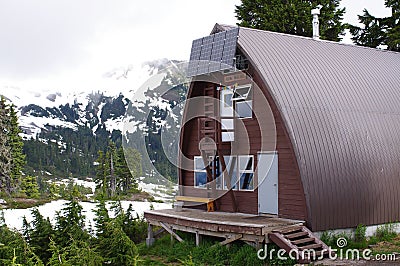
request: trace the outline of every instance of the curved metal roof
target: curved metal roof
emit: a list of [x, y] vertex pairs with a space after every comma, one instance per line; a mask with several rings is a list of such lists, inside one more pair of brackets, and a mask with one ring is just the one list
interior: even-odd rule
[[295, 150], [305, 193], [312, 230], [324, 230], [332, 228], [342, 228], [364, 224], [378, 224], [400, 220], [400, 53], [324, 41], [319, 41], [307, 38], [240, 27], [238, 44], [260, 74], [269, 89], [284, 119]]

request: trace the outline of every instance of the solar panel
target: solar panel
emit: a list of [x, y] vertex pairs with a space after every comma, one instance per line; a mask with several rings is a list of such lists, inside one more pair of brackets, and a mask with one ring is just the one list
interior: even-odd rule
[[234, 59], [236, 51], [237, 38], [238, 34], [238, 28], [234, 29], [226, 32], [226, 38], [224, 46], [224, 48], [221, 61], [221, 70], [224, 69], [230, 68], [230, 67], [234, 66]]
[[212, 61], [209, 67], [209, 72], [212, 72], [220, 70], [220, 64], [222, 57], [223, 51], [226, 35], [226, 31], [223, 32], [217, 33], [216, 33], [214, 37], [214, 39], [210, 61]]
[[200, 60], [197, 74], [204, 74], [209, 73], [208, 71], [209, 65], [209, 61], [211, 57], [214, 35], [209, 35], [211, 36], [203, 37], [203, 43], [200, 56]]
[[190, 59], [188, 67], [188, 76], [193, 76], [197, 74], [198, 62], [198, 61], [200, 58], [201, 48], [203, 40], [203, 38], [193, 40], [192, 45]]
[[231, 30], [221, 32], [199, 39], [193, 41], [187, 75], [190, 77], [203, 74], [214, 72], [225, 69], [232, 68], [234, 65], [234, 59], [236, 51], [236, 47], [239, 28], [236, 28]]

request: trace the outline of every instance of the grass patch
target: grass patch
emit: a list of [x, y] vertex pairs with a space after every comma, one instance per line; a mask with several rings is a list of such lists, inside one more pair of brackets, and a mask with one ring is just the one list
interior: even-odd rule
[[42, 205], [51, 201], [51, 199], [36, 199], [18, 198], [13, 198], [9, 199], [6, 199], [7, 203], [5, 206], [5, 208], [10, 209], [25, 209]]
[[[372, 250], [372, 255], [381, 254], [385, 254], [400, 253], [400, 235], [396, 233], [396, 224], [392, 223], [390, 223], [379, 226], [373, 236], [369, 237], [366, 237], [366, 228], [364, 225], [360, 225], [355, 229], [354, 236], [350, 234], [342, 233], [335, 233], [328, 231], [323, 233], [320, 239], [328, 245], [334, 249], [341, 250], [344, 252], [349, 249], [357, 249], [362, 250], [368, 248]], [[340, 238], [345, 238], [347, 241], [347, 245], [342, 248], [338, 248], [337, 241]]]
[[[240, 242], [234, 243], [229, 246], [220, 246], [218, 238], [203, 236], [201, 245], [197, 247], [195, 244], [194, 235], [186, 233], [178, 233], [185, 241], [181, 243], [175, 240], [171, 244], [170, 236], [166, 235], [157, 240], [153, 246], [148, 248], [144, 243], [138, 245], [139, 251], [144, 265], [215, 265], [230, 265], [234, 266], [251, 265], [264, 265], [267, 263], [274, 265], [294, 265], [296, 262], [288, 260], [281, 261], [276, 258], [269, 260], [260, 260], [257, 256], [257, 250], [247, 244]], [[276, 246], [269, 245], [269, 248], [279, 249]]]

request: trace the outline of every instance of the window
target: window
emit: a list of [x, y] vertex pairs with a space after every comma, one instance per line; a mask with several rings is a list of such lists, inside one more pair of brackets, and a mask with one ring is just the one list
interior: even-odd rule
[[239, 189], [242, 190], [253, 190], [254, 188], [254, 179], [253, 181], [254, 173], [254, 156], [250, 155], [245, 155], [247, 156], [239, 156], [238, 164], [240, 180], [239, 185]]
[[[210, 168], [215, 179], [216, 185], [216, 189], [228, 189], [232, 188], [234, 190], [254, 190], [254, 155], [247, 155], [235, 156], [231, 155], [229, 156], [223, 156], [225, 161], [226, 169], [226, 175], [223, 175], [221, 163], [218, 156], [213, 159], [211, 158]], [[194, 156], [194, 177], [195, 187], [202, 188], [206, 188], [207, 182], [207, 174], [205, 166], [203, 160], [201, 156]], [[230, 182], [230, 187], [228, 184], [228, 179]]]
[[235, 101], [240, 100], [244, 100], [248, 99], [249, 96], [250, 98], [251, 86], [252, 85], [246, 85], [238, 87], [234, 90], [234, 93], [232, 99], [233, 100]]
[[233, 94], [233, 90], [229, 89], [226, 89], [221, 91], [221, 99], [222, 103], [221, 104], [220, 113], [221, 117], [223, 117], [220, 122], [221, 124], [222, 134], [222, 142], [230, 142], [234, 141], [234, 132], [233, 111], [233, 104], [232, 100]]
[[226, 189], [230, 189], [226, 181], [228, 181], [226, 179], [230, 177], [231, 186], [233, 190], [236, 190], [238, 186], [237, 167], [237, 160], [236, 156], [224, 156], [224, 158], [226, 166], [226, 171], [228, 176], [224, 179], [224, 188]]
[[252, 118], [252, 102], [251, 100], [249, 101], [240, 101], [236, 102], [236, 112], [239, 118]]
[[207, 183], [207, 174], [205, 166], [203, 160], [201, 156], [195, 156], [194, 159], [194, 186], [197, 187], [205, 188], [205, 187]]
[[233, 117], [233, 101], [232, 103], [233, 91], [230, 89], [223, 89], [225, 90], [221, 90], [220, 101], [221, 99], [220, 110], [220, 116], [223, 117]]
[[252, 94], [251, 85], [244, 85], [246, 86], [241, 86], [236, 88], [233, 95], [232, 99], [235, 103], [235, 109], [237, 117], [242, 118], [252, 118]]
[[221, 133], [222, 141], [223, 142], [233, 142], [234, 140], [234, 132], [223, 132]]
[[216, 178], [215, 177], [216, 189], [221, 190], [222, 188], [222, 182], [223, 178], [221, 172], [221, 164], [218, 156], [216, 156], [213, 160], [212, 166], [212, 170], [213, 174]]
[[224, 93], [224, 99], [223, 97], [224, 107], [232, 107], [232, 99], [233, 93], [231, 92], [227, 92], [229, 93]]
[[221, 119], [221, 128], [224, 130], [233, 130], [234, 128], [234, 120], [232, 119]]

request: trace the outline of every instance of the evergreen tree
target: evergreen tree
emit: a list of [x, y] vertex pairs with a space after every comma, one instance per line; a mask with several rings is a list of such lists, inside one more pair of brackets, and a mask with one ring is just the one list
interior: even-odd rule
[[96, 188], [101, 190], [102, 197], [106, 197], [107, 193], [108, 186], [107, 184], [108, 168], [106, 164], [105, 156], [103, 151], [99, 151], [98, 153], [98, 157], [96, 161], [97, 165], [96, 174], [94, 180], [96, 184]]
[[18, 265], [35, 266], [40, 266], [44, 265], [40, 258], [35, 254], [30, 246], [26, 242], [21, 234], [17, 232], [13, 231], [9, 229], [0, 220], [0, 265]]
[[400, 52], [400, 4], [399, 0], [386, 0], [385, 3], [386, 7], [391, 8], [391, 11], [392, 15], [386, 19], [387, 27], [387, 41], [388, 49], [391, 50]]
[[0, 190], [5, 190], [9, 195], [18, 189], [21, 176], [21, 172], [25, 164], [25, 156], [22, 150], [23, 148], [23, 142], [20, 135], [21, 131], [19, 127], [17, 114], [13, 105], [7, 104], [5, 99], [2, 95], [0, 98]]
[[132, 148], [128, 148], [125, 153], [122, 147], [117, 151], [116, 174], [118, 177], [118, 182], [119, 186], [124, 194], [128, 193], [133, 189], [137, 189], [138, 184], [137, 183], [138, 178], [141, 176], [142, 172], [141, 161], [141, 157], [140, 153], [136, 150]]
[[105, 202], [104, 200], [100, 200], [98, 203], [94, 212], [95, 212], [95, 219], [94, 217], [96, 231], [96, 235], [98, 238], [102, 237], [105, 232], [106, 228], [106, 224], [110, 222], [111, 220], [109, 216], [108, 211], [106, 207]]
[[143, 242], [146, 239], [147, 235], [147, 223], [144, 218], [145, 217], [139, 217], [138, 213], [135, 216], [132, 204], [130, 204], [126, 212], [127, 213], [123, 213], [121, 218], [122, 220], [122, 228], [126, 235], [136, 244]]
[[19, 126], [17, 114], [15, 111], [15, 106], [10, 104], [9, 113], [9, 128], [8, 132], [9, 140], [9, 144], [11, 148], [12, 167], [11, 174], [11, 180], [13, 189], [17, 188], [20, 182], [21, 174], [22, 170], [26, 163], [25, 156], [23, 152], [23, 141], [21, 136], [19, 135], [22, 131]]
[[99, 238], [99, 249], [105, 260], [109, 265], [113, 265], [117, 266], [122, 265], [134, 265], [137, 260], [138, 255], [138, 251], [136, 246], [134, 243], [125, 233], [118, 222], [115, 220], [110, 221], [112, 222], [107, 223], [105, 229], [104, 236]]
[[72, 238], [70, 245], [64, 247], [60, 247], [53, 241], [51, 241], [50, 246], [50, 250], [52, 254], [47, 265], [52, 266], [73, 266], [78, 265], [93, 266], [102, 265], [104, 261], [102, 257], [97, 251], [96, 249], [91, 247], [89, 242], [85, 241], [78, 241]]
[[36, 177], [30, 176], [25, 176], [21, 181], [20, 188], [20, 192], [24, 193], [28, 198], [39, 198], [40, 196], [38, 183]]
[[117, 183], [116, 179], [115, 166], [115, 162], [118, 161], [118, 155], [117, 157], [116, 147], [114, 143], [110, 141], [106, 155], [106, 161], [108, 165], [109, 163], [109, 174], [108, 178], [109, 182], [109, 195], [110, 197], [114, 197], [116, 193], [116, 183]]
[[130, 193], [138, 187], [137, 181], [142, 173], [141, 162], [141, 156], [139, 152], [132, 148], [127, 148], [127, 152], [124, 152], [123, 148], [121, 147], [117, 149], [115, 143], [110, 142], [105, 154], [101, 151], [98, 152], [96, 175], [95, 180], [97, 187], [101, 192], [102, 197], [113, 197], [117, 195]]
[[[126, 217], [127, 217], [121, 205], [121, 201], [116, 201], [111, 207], [114, 213], [115, 217], [114, 219], [103, 220], [101, 217], [97, 216], [97, 220], [96, 224], [101, 228], [102, 232], [98, 234], [97, 242], [99, 250], [109, 265], [136, 265], [138, 254], [137, 248], [135, 244], [126, 233], [124, 229], [125, 223], [127, 221]], [[100, 203], [99, 214], [104, 213], [105, 209], [104, 205]]]
[[12, 166], [12, 152], [11, 147], [9, 144], [9, 125], [8, 106], [5, 101], [5, 99], [2, 95], [0, 98], [0, 191], [3, 190], [9, 194], [11, 194], [11, 177], [13, 169]]
[[64, 247], [68, 246], [72, 240], [83, 241], [87, 241], [90, 237], [85, 227], [85, 217], [82, 213], [82, 207], [76, 199], [71, 199], [62, 210], [61, 212], [57, 213], [56, 217], [55, 236], [55, 241], [59, 246]]
[[363, 14], [358, 16], [359, 22], [363, 25], [362, 27], [351, 25], [348, 26], [350, 31], [353, 36], [352, 39], [355, 44], [363, 46], [375, 48], [382, 47], [387, 47], [387, 50], [400, 51], [400, 4], [398, 0], [386, 0], [385, 3], [386, 7], [391, 9], [392, 13], [390, 17], [378, 18], [372, 15], [368, 10], [364, 9]]
[[384, 29], [385, 27], [384, 23], [385, 19], [375, 17], [368, 12], [365, 8], [363, 11], [363, 15], [359, 15], [358, 18], [360, 23], [363, 24], [363, 28], [356, 26], [349, 25], [349, 29], [351, 34], [353, 35], [352, 39], [355, 44], [368, 47], [375, 48], [385, 43], [386, 38], [386, 34]]
[[24, 223], [23, 232], [26, 240], [35, 252], [35, 254], [39, 256], [44, 263], [48, 262], [51, 256], [50, 247], [50, 243], [52, 236], [53, 238], [54, 232], [52, 226], [49, 219], [46, 219], [42, 216], [37, 208], [33, 208], [31, 212], [33, 217], [33, 221], [29, 225], [24, 216]]
[[334, 41], [340, 41], [345, 29], [345, 24], [342, 23], [345, 8], [339, 8], [340, 0], [320, 0], [316, 1], [312, 0], [242, 0], [241, 5], [236, 6], [235, 12], [241, 26], [302, 36], [312, 37], [312, 19], [311, 10], [321, 3], [322, 6], [320, 18], [320, 35], [322, 39]]

